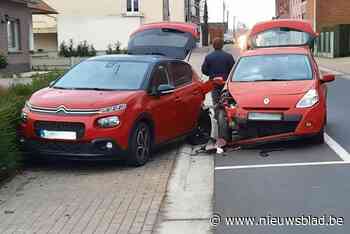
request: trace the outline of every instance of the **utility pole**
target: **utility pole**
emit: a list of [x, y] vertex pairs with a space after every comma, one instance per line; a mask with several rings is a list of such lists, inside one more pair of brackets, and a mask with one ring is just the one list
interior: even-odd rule
[[209, 33], [208, 16], [208, 9], [207, 0], [205, 0], [204, 7], [204, 11], [203, 22], [204, 20], [203, 27], [203, 46], [208, 46], [209, 44]]
[[226, 7], [225, 0], [223, 0], [223, 22], [224, 24], [226, 20], [225, 16], [226, 14]]

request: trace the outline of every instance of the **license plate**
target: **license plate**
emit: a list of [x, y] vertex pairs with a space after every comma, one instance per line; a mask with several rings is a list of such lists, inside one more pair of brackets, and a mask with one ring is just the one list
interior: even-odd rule
[[77, 133], [75, 132], [59, 131], [55, 131], [41, 130], [40, 133], [40, 137], [46, 139], [66, 140], [76, 140], [77, 138]]
[[281, 121], [282, 119], [282, 114], [274, 113], [249, 113], [248, 118], [249, 120], [253, 120], [260, 121], [258, 120], [267, 121]]

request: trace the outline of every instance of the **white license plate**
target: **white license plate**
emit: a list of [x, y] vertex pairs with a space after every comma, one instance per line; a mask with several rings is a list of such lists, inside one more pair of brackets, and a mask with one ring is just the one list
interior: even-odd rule
[[266, 121], [281, 121], [282, 119], [282, 114], [274, 113], [256, 113], [252, 112], [254, 113], [249, 113], [248, 118], [250, 120], [260, 121], [258, 120]]
[[66, 140], [76, 140], [77, 138], [77, 133], [75, 132], [59, 131], [55, 131], [41, 130], [40, 133], [40, 137], [46, 139]]

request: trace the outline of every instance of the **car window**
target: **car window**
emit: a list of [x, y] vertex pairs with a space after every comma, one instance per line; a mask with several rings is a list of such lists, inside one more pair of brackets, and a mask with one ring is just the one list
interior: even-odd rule
[[246, 82], [263, 81], [279, 81], [302, 80], [309, 80], [313, 79], [311, 66], [309, 58], [305, 55], [287, 54], [281, 54], [277, 55], [265, 55], [253, 56], [245, 57], [241, 58], [235, 69], [232, 77], [232, 81]]
[[152, 81], [151, 86], [152, 88], [156, 88], [160, 86], [158, 85], [170, 84], [170, 81], [166, 66], [162, 65], [160, 65], [156, 67], [152, 75]]
[[115, 61], [111, 61], [90, 60], [81, 63], [69, 71], [60, 79], [54, 84], [53, 88], [70, 89], [93, 89], [116, 90], [135, 90], [140, 89], [150, 66], [150, 64], [146, 62], [137, 62]]
[[171, 73], [174, 85], [176, 88], [179, 87], [183, 86], [192, 82], [192, 70], [190, 66], [188, 64], [180, 62], [172, 62], [171, 65]]
[[273, 29], [259, 33], [252, 38], [252, 42], [254, 47], [266, 47], [287, 46], [292, 46], [305, 45], [310, 42], [311, 38], [311, 35], [305, 32], [287, 28], [276, 28], [278, 29]]

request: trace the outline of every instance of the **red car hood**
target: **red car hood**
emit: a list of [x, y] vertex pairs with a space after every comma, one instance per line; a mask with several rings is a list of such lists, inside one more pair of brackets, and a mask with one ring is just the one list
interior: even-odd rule
[[[296, 104], [305, 94], [309, 90], [315, 87], [315, 83], [314, 80], [308, 80], [306, 81], [294, 81], [280, 82], [276, 81], [268, 82], [232, 82], [228, 83], [228, 88], [231, 94], [234, 98], [240, 107], [247, 108], [290, 108]], [[270, 102], [267, 104], [264, 103], [264, 99], [268, 98]]]
[[131, 99], [140, 94], [141, 91], [97, 91], [75, 90], [61, 90], [49, 88], [45, 88], [37, 92], [32, 96], [30, 100], [30, 104], [34, 106], [50, 108], [54, 108], [58, 107], [62, 105], [69, 109], [97, 109], [104, 108], [119, 104], [127, 104]]

